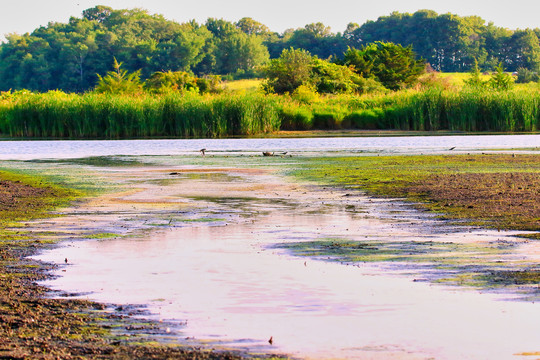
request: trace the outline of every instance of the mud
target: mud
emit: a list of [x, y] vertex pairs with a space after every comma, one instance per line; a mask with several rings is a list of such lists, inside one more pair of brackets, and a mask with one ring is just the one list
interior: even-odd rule
[[[93, 199], [84, 206], [66, 211], [62, 217], [36, 223], [35, 227], [41, 231], [62, 230], [67, 245], [42, 258], [56, 262], [66, 276], [49, 285], [75, 292], [84, 289], [93, 293], [77, 295], [106, 302], [146, 304], [154, 315], [181, 321], [180, 336], [192, 337], [215, 346], [229, 346], [262, 352], [282, 352], [315, 358], [424, 358], [429, 356], [471, 358], [483, 353], [495, 354], [499, 351], [532, 351], [530, 325], [522, 323], [522, 340], [498, 348], [458, 347], [464, 336], [449, 337], [447, 329], [432, 327], [431, 323], [417, 325], [422, 331], [403, 330], [417, 317], [426, 318], [422, 304], [437, 301], [444, 305], [430, 309], [429, 314], [448, 322], [461, 311], [482, 313], [482, 319], [495, 316], [499, 305], [491, 298], [473, 293], [453, 295], [430, 285], [443, 282], [482, 288], [480, 281], [470, 283], [471, 274], [485, 275], [490, 271], [520, 271], [535, 262], [536, 245], [509, 233], [455, 226], [392, 199], [372, 199], [357, 191], [292, 182], [273, 170], [218, 166], [205, 168], [200, 166], [155, 166], [107, 170], [107, 177], [124, 191]], [[513, 299], [522, 290], [534, 297], [536, 290], [527, 282], [528, 288], [508, 289], [504, 297]], [[466, 316], [460, 320], [480, 332], [491, 332], [487, 323], [469, 324]], [[294, 251], [300, 249], [304, 258], [293, 258], [283, 249]], [[377, 295], [375, 303], [365, 298], [367, 291]], [[351, 331], [352, 324], [343, 320], [355, 321], [357, 332]], [[108, 235], [106, 240], [99, 240], [100, 231]], [[61, 264], [66, 255], [71, 263], [67, 266]], [[384, 313], [398, 314], [399, 322]], [[92, 235], [98, 240], [79, 242]], [[509, 308], [503, 311], [519, 314], [519, 310]], [[275, 341], [270, 349], [268, 344], [270, 335]], [[82, 277], [89, 286], [80, 287]], [[291, 333], [291, 329], [303, 329], [301, 333]], [[415, 302], [420, 295], [425, 296], [420, 303]], [[321, 338], [323, 330], [332, 333]], [[364, 327], [369, 323], [378, 330]], [[437, 345], [445, 350], [433, 351]]]
[[166, 358], [185, 359], [239, 359], [241, 355], [222, 351], [214, 351], [175, 346], [156, 345], [155, 341], [167, 334], [166, 324], [135, 321], [134, 315], [143, 315], [145, 311], [131, 307], [113, 307], [89, 301], [69, 299], [70, 294], [57, 292], [54, 298], [50, 298], [50, 290], [37, 283], [51, 277], [51, 273], [56, 266], [33, 261], [28, 257], [36, 254], [39, 250], [50, 245], [50, 238], [56, 240], [58, 233], [54, 231], [46, 232], [31, 232], [24, 228], [6, 229], [5, 220], [13, 221], [36, 216], [50, 208], [51, 203], [47, 198], [61, 196], [62, 192], [49, 187], [39, 188], [17, 181], [4, 181], [0, 181], [0, 211], [3, 220], [0, 244], [0, 359], [78, 359], [82, 358], [103, 359], [130, 359], [137, 358], [160, 359]]
[[[513, 298], [523, 292], [535, 298], [535, 273], [528, 274], [540, 254], [535, 243], [506, 233], [452, 225], [393, 199], [371, 199], [360, 191], [293, 182], [269, 167], [226, 166], [227, 161], [211, 165], [173, 165], [99, 168], [100, 173], [117, 189], [61, 211], [57, 217], [27, 223], [24, 228], [34, 235], [20, 242], [21, 248], [6, 266], [17, 270], [5, 287], [31, 291], [19, 299], [17, 289], [5, 296], [2, 305], [10, 310], [2, 328], [7, 340], [0, 353], [9, 357], [73, 358], [79, 356], [101, 358], [181, 358], [253, 356], [248, 353], [226, 353], [209, 351], [216, 347], [290, 354], [315, 358], [426, 358], [439, 355], [443, 358], [478, 358], [479, 354], [511, 354], [537, 351], [529, 322], [534, 318], [531, 302], [525, 305], [530, 319], [522, 319], [522, 306], [502, 307], [495, 299], [471, 291], [457, 294], [430, 285], [443, 282], [484, 288], [482, 275], [502, 285], [504, 298]], [[492, 335], [520, 329], [521, 339], [487, 348], [490, 317], [501, 321]], [[59, 288], [60, 293], [80, 300], [50, 299], [35, 281], [46, 279], [48, 269], [63, 277], [46, 283]], [[63, 247], [45, 253], [49, 266], [23, 258], [49, 243], [64, 240]], [[210, 324], [213, 317], [240, 327], [202, 327], [183, 320], [191, 303], [198, 323]], [[457, 325], [474, 328], [472, 333], [435, 326], [430, 316]], [[134, 278], [162, 288], [133, 288], [129, 280]], [[182, 321], [172, 324], [148, 321], [158, 316]], [[465, 322], [477, 310], [480, 321], [474, 324]], [[501, 317], [500, 313], [518, 314], [519, 321]], [[172, 298], [167, 293], [173, 283], [180, 284]], [[467, 339], [485, 331], [484, 335], [475, 339], [483, 348]], [[101, 305], [85, 298], [123, 305]], [[204, 283], [195, 276], [201, 273], [210, 276]], [[170, 275], [172, 263], [181, 276]], [[91, 286], [81, 287], [82, 275]], [[171, 345], [145, 346], [156, 341]], [[329, 321], [320, 315], [338, 316]], [[287, 326], [291, 318], [300, 323]], [[202, 347], [195, 352], [185, 347]]]

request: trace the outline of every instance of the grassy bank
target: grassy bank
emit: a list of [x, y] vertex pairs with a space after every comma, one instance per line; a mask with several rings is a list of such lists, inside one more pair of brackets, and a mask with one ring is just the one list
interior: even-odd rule
[[540, 231], [540, 155], [454, 155], [450, 156], [404, 156], [356, 157], [336, 158], [313, 161], [307, 165], [307, 169], [298, 171], [297, 175], [321, 182], [365, 190], [373, 195], [404, 198], [417, 203], [421, 207], [438, 212], [449, 218], [466, 220], [470, 223], [495, 228]]
[[132, 359], [136, 358], [157, 359], [239, 359], [239, 355], [228, 353], [159, 345], [144, 339], [145, 334], [166, 332], [156, 324], [136, 321], [130, 315], [138, 311], [129, 307], [122, 311], [104, 312], [104, 305], [81, 300], [52, 299], [47, 296], [49, 291], [35, 282], [45, 279], [50, 268], [27, 258], [46, 245], [46, 241], [35, 240], [32, 233], [20, 229], [11, 231], [9, 227], [31, 219], [47, 216], [50, 210], [66, 204], [83, 194], [79, 191], [66, 188], [37, 177], [2, 171], [0, 177], [0, 359]]
[[282, 130], [289, 131], [355, 129], [380, 130], [428, 131], [503, 132], [536, 132], [540, 127], [540, 93], [536, 88], [524, 87], [509, 91], [497, 91], [482, 89], [443, 90], [434, 88], [426, 90], [406, 90], [384, 94], [356, 96], [351, 95], [323, 96], [307, 91], [284, 96], [265, 95], [255, 92], [226, 93], [217, 95], [196, 95], [184, 94], [125, 96], [88, 93], [82, 95], [53, 92], [42, 94], [19, 93], [15, 94], [5, 93], [0, 98], [0, 135], [9, 137], [38, 138], [105, 138], [109, 139], [132, 138], [215, 138], [233, 136], [258, 136]]

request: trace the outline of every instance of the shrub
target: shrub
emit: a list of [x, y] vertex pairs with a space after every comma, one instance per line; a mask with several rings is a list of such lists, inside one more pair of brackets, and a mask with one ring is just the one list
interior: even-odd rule
[[539, 77], [538, 73], [537, 73], [525, 68], [519, 68], [517, 71], [517, 76], [516, 83], [524, 83], [537, 82], [539, 81]]

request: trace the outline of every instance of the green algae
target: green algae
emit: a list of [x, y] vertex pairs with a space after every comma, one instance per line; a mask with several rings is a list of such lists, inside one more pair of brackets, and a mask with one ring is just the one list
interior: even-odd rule
[[496, 155], [422, 155], [378, 156], [358, 156], [306, 159], [305, 163], [290, 173], [300, 179], [314, 181], [318, 183], [363, 191], [376, 196], [403, 198], [413, 203], [418, 207], [439, 213], [441, 218], [465, 220], [470, 225], [478, 225], [501, 229], [529, 230], [540, 231], [540, 187], [540, 155], [522, 155], [498, 154]]
[[90, 157], [67, 159], [49, 159], [31, 160], [27, 162], [33, 163], [56, 164], [61, 164], [84, 165], [98, 167], [128, 167], [148, 165], [149, 164], [137, 159], [132, 157], [124, 156], [94, 156]]

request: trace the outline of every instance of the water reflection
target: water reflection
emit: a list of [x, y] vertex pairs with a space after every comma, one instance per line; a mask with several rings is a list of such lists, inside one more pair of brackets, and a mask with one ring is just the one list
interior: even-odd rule
[[327, 153], [335, 152], [358, 153], [369, 152], [403, 153], [420, 152], [426, 153], [446, 151], [455, 147], [453, 153], [497, 149], [523, 149], [539, 151], [540, 135], [469, 135], [467, 136], [416, 136], [317, 138], [267, 139], [210, 139], [154, 140], [112, 140], [76, 141], [71, 140], [53, 141], [0, 141], [0, 160], [22, 160], [56, 158], [78, 158], [94, 156], [131, 155], [168, 155], [199, 154], [199, 149], [207, 148], [207, 154], [248, 153], [259, 153], [263, 151], [287, 151], [293, 153]]
[[[71, 291], [91, 291], [90, 299], [107, 302], [145, 304], [159, 317], [188, 323], [179, 338], [190, 337], [213, 340], [222, 344], [310, 358], [405, 359], [507, 359], [518, 353], [539, 350], [540, 308], [533, 303], [497, 300], [497, 296], [415, 281], [410, 276], [398, 276], [396, 272], [385, 273], [381, 267], [368, 264], [350, 266], [292, 256], [272, 246], [277, 243], [340, 237], [358, 239], [368, 236], [379, 241], [408, 241], [412, 240], [482, 242], [509, 237], [508, 234], [493, 232], [470, 232], [447, 228], [431, 231], [438, 222], [404, 207], [397, 215], [388, 201], [367, 202], [365, 198], [355, 197], [356, 206], [368, 212], [363, 216], [355, 216], [343, 210], [343, 197], [308, 193], [297, 201], [306, 206], [302, 208], [282, 202], [273, 207], [267, 199], [260, 199], [267, 209], [264, 214], [251, 213], [250, 220], [231, 221], [224, 224], [194, 224], [151, 233], [146, 237], [73, 242], [62, 248], [45, 253], [41, 258], [61, 264], [65, 256], [71, 260], [62, 277], [49, 282], [51, 287]], [[224, 193], [216, 205], [226, 211], [227, 206], [236, 207], [235, 198]], [[316, 211], [321, 205], [320, 196], [327, 196], [324, 215]], [[257, 203], [257, 192], [245, 202]], [[407, 222], [395, 222], [405, 217]], [[267, 342], [272, 336], [273, 346]]]

